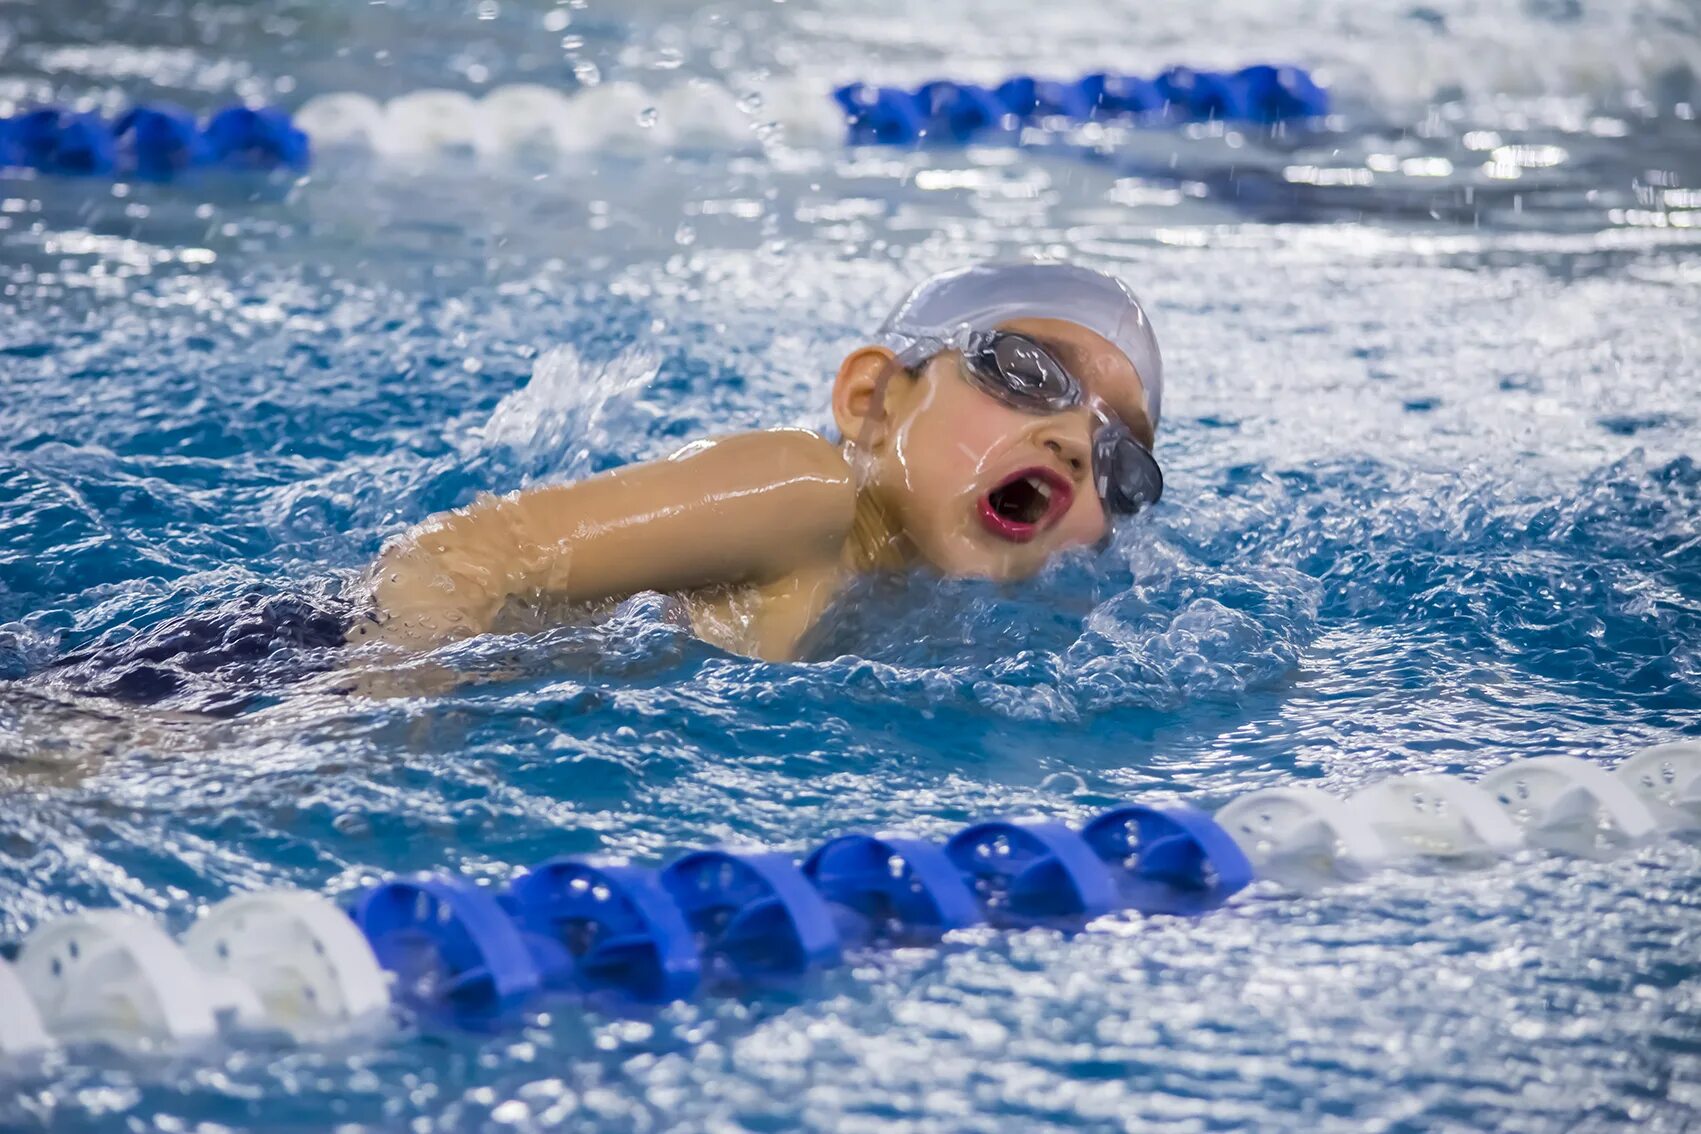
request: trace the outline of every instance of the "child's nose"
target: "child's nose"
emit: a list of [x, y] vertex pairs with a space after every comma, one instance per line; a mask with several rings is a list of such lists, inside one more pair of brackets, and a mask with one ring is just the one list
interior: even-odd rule
[[1042, 435], [1042, 444], [1060, 463], [1069, 473], [1073, 479], [1082, 480], [1091, 474], [1091, 456], [1090, 439], [1079, 429], [1052, 428]]

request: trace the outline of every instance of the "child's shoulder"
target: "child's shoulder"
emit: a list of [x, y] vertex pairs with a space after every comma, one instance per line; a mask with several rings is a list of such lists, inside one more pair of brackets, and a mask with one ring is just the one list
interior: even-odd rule
[[852, 472], [840, 446], [817, 433], [806, 429], [777, 427], [732, 434], [695, 441], [665, 458], [670, 461], [694, 460], [706, 457], [715, 462], [748, 463], [749, 471], [759, 477], [771, 475], [780, 478], [806, 476], [848, 489], [852, 482]]

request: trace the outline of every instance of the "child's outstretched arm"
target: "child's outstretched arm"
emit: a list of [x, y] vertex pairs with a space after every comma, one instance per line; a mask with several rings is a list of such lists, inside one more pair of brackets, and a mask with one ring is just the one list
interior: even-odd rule
[[584, 481], [483, 498], [464, 508], [433, 517], [385, 548], [371, 573], [376, 620], [361, 620], [350, 634], [350, 642], [376, 639], [422, 648], [485, 631], [509, 597], [540, 592], [578, 602], [620, 597], [644, 590], [674, 591], [713, 585], [769, 582], [808, 564], [836, 560], [852, 523], [856, 497], [849, 468], [836, 446], [802, 430], [769, 430], [698, 443], [664, 460], [622, 468]]

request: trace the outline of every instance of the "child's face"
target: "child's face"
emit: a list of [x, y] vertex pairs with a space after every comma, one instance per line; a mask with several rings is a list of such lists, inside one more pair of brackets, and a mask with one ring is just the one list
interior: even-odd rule
[[1107, 532], [1109, 521], [1093, 483], [1093, 435], [1100, 422], [1095, 410], [1120, 418], [1145, 445], [1153, 439], [1140, 377], [1124, 354], [1102, 337], [1073, 323], [1052, 319], [1019, 319], [999, 328], [1024, 334], [1048, 350], [1081, 384], [1089, 405], [1041, 415], [1015, 409], [975, 387], [962, 373], [960, 355], [952, 350], [928, 361], [913, 381], [899, 375], [886, 383], [883, 411], [892, 431], [876, 456], [880, 487], [918, 551], [944, 574], [1012, 580], [1033, 575], [1057, 551], [1096, 544]]

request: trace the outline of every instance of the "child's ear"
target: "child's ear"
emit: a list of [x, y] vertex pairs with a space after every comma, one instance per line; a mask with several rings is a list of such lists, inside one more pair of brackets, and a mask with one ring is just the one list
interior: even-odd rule
[[834, 382], [832, 408], [835, 423], [842, 437], [851, 442], [873, 442], [884, 433], [886, 384], [900, 368], [892, 351], [884, 347], [869, 345], [856, 349], [844, 359]]

